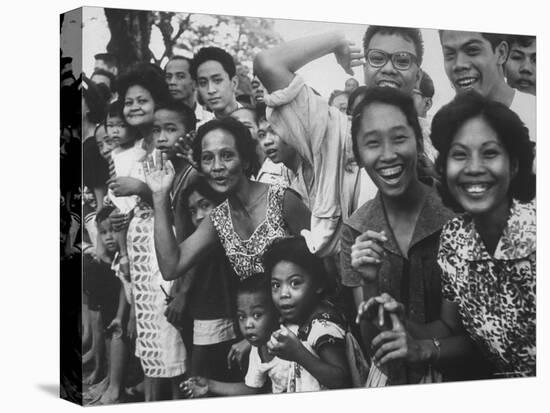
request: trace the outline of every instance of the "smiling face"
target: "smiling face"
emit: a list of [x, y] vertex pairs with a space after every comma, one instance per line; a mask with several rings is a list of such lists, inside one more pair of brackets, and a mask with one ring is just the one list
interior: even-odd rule
[[182, 117], [176, 111], [165, 109], [160, 109], [154, 112], [153, 133], [153, 139], [156, 148], [165, 153], [169, 159], [173, 159], [176, 155], [176, 150], [175, 146], [179, 139], [187, 133]]
[[201, 170], [205, 175], [211, 187], [216, 191], [220, 193], [229, 193], [234, 191], [242, 181], [247, 179], [245, 173], [246, 166], [243, 162], [236, 146], [235, 138], [228, 132], [222, 129], [215, 129], [205, 134], [201, 142], [201, 154], [200, 158]]
[[483, 37], [481, 33], [454, 31], [443, 31], [439, 33], [443, 51], [444, 63], [446, 73], [457, 93], [461, 93], [470, 90], [474, 90], [486, 97], [493, 98], [505, 83], [501, 67], [506, 60], [507, 50], [506, 42], [502, 42], [494, 51], [488, 40]]
[[319, 302], [322, 289], [315, 281], [314, 276], [298, 265], [292, 262], [283, 260], [277, 263], [273, 268], [271, 272], [271, 286], [273, 302], [284, 320], [292, 323], [301, 324], [311, 313], [311, 312]]
[[277, 322], [277, 317], [276, 312], [271, 301], [271, 297], [265, 292], [239, 292], [237, 298], [237, 315], [240, 329], [245, 339], [252, 345], [257, 346], [267, 343], [273, 331], [276, 330]]
[[396, 106], [375, 102], [365, 107], [362, 113], [361, 121], [356, 140], [361, 164], [382, 194], [388, 197], [399, 197], [408, 191], [412, 184], [418, 181], [417, 172], [417, 158], [418, 154], [417, 145], [414, 133], [403, 112]]
[[132, 126], [138, 126], [152, 124], [154, 113], [154, 101], [150, 92], [146, 89], [139, 85], [133, 85], [128, 88], [124, 99], [123, 114], [128, 124]]
[[512, 87], [524, 92], [536, 95], [536, 42], [535, 40], [528, 46], [523, 46], [516, 42], [512, 43], [509, 56], [506, 62], [505, 71], [508, 84]]
[[98, 228], [99, 235], [102, 243], [105, 247], [108, 252], [112, 253], [116, 251], [118, 245], [115, 239], [114, 234], [110, 220], [111, 219], [106, 219], [99, 223]]
[[100, 126], [95, 133], [95, 137], [99, 152], [104, 159], [109, 160], [112, 150], [118, 146], [117, 141], [109, 137], [105, 128]]
[[451, 194], [455, 199], [465, 210], [473, 215], [502, 214], [506, 215], [509, 207], [508, 194], [511, 181], [517, 170], [512, 164], [508, 153], [496, 133], [482, 117], [475, 117], [465, 122], [455, 135], [448, 153], [446, 171], [448, 188]]
[[270, 124], [265, 119], [259, 122], [258, 137], [263, 153], [274, 163], [287, 163], [295, 156], [295, 150], [278, 136], [273, 130]]
[[173, 59], [166, 64], [165, 71], [165, 79], [168, 85], [170, 93], [175, 100], [180, 100], [187, 101], [194, 96], [194, 83], [189, 72], [189, 62], [183, 59]]
[[[398, 88], [407, 93], [411, 93], [418, 83], [420, 78], [420, 70], [417, 64], [413, 62], [409, 68], [405, 70], [398, 70], [393, 65], [391, 59], [388, 59], [385, 65], [381, 67], [373, 67], [368, 63], [364, 66], [365, 84], [369, 87], [377, 86]], [[376, 33], [371, 39], [368, 45], [367, 51], [371, 49], [379, 50], [391, 54], [399, 52], [407, 52], [415, 56], [416, 54], [414, 43], [397, 34], [390, 34]]]
[[236, 108], [236, 100], [235, 93], [237, 85], [237, 80], [236, 76], [231, 79], [228, 74], [224, 69], [220, 62], [212, 60], [208, 60], [198, 66], [197, 71], [197, 87], [203, 101], [217, 116], [227, 115]]

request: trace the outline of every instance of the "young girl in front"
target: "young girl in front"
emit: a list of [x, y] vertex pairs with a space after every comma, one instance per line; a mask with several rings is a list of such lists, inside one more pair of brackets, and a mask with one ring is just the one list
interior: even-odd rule
[[264, 255], [264, 262], [266, 273], [270, 274], [272, 299], [281, 316], [281, 328], [273, 333], [267, 346], [270, 352], [277, 357], [291, 362], [287, 388], [287, 392], [298, 392], [351, 387], [351, 380], [345, 348], [346, 334], [345, 320], [338, 310], [326, 299], [327, 276], [322, 260], [309, 252], [304, 237], [292, 237], [278, 240], [271, 245]]

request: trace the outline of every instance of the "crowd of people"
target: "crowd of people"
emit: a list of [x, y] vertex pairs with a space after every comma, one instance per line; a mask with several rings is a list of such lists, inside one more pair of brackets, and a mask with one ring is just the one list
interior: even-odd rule
[[[422, 67], [425, 46], [419, 29], [368, 25], [362, 47], [349, 42], [342, 33], [334, 32], [289, 41], [258, 53], [251, 78], [225, 49], [203, 46], [190, 58], [173, 55], [162, 68], [143, 61], [120, 71], [114, 54], [98, 53], [93, 75], [74, 79], [70, 57], [62, 57], [62, 103], [82, 101], [82, 118], [62, 111], [61, 144], [62, 259], [83, 261], [83, 282], [81, 327], [86, 404], [94, 404], [396, 385], [536, 375], [536, 255], [535, 148], [536, 38], [440, 29], [441, 49], [427, 52], [444, 54], [444, 69], [457, 95], [430, 117], [435, 84]], [[363, 67], [364, 86], [351, 77], [328, 97], [321, 96], [296, 72], [310, 62], [330, 54], [348, 75]], [[83, 182], [77, 175], [73, 156], [82, 146]]]

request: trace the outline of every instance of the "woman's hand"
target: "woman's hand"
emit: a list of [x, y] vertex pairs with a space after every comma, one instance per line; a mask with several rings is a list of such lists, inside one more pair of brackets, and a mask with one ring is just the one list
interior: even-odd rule
[[143, 182], [135, 178], [129, 177], [116, 177], [118, 178], [113, 178], [107, 181], [109, 188], [113, 191], [113, 195], [121, 197], [135, 195], [140, 195], [142, 191]]
[[383, 231], [379, 233], [368, 229], [366, 232], [358, 236], [351, 248], [351, 266], [358, 271], [366, 282], [372, 282], [376, 281], [382, 260], [385, 255], [383, 243], [387, 241], [387, 237]]
[[233, 364], [237, 364], [242, 371], [243, 365], [245, 357], [247, 357], [249, 353], [251, 348], [251, 344], [245, 339], [244, 339], [239, 342], [234, 344], [231, 348], [228, 354], [227, 359], [228, 369], [231, 369]]
[[123, 331], [122, 325], [122, 321], [121, 319], [117, 317], [112, 320], [110, 324], [106, 327], [106, 331], [108, 331], [112, 332], [112, 336], [118, 338], [122, 337]]
[[207, 379], [199, 376], [196, 376], [182, 382], [179, 387], [185, 399], [186, 398], [198, 398], [206, 396], [209, 390], [208, 381]]
[[168, 195], [175, 177], [175, 171], [171, 162], [166, 159], [166, 154], [156, 151], [154, 159], [152, 155], [148, 155], [146, 159], [143, 162], [143, 168], [145, 175], [146, 182], [151, 191], [155, 195], [167, 196]]
[[125, 234], [128, 228], [131, 217], [131, 213], [125, 214], [121, 213], [118, 209], [113, 211], [109, 216], [113, 229], [116, 233], [120, 232]]
[[361, 66], [365, 63], [363, 61], [364, 55], [360, 47], [355, 46], [355, 43], [344, 39], [341, 45], [334, 52], [335, 57], [337, 62], [344, 70], [348, 74], [352, 76], [354, 75], [353, 67]]
[[358, 323], [362, 320], [367, 320], [372, 322], [378, 329], [390, 329], [391, 322], [389, 314], [392, 313], [402, 318], [404, 312], [404, 308], [402, 304], [397, 301], [387, 293], [383, 293], [379, 296], [370, 298], [367, 302], [363, 301], [358, 307], [357, 314], [356, 323]]
[[405, 361], [411, 363], [416, 363], [426, 361], [432, 358], [434, 347], [427, 344], [427, 340], [416, 340], [408, 333], [400, 319], [396, 313], [389, 313], [392, 325], [391, 330], [384, 331], [377, 335], [372, 341], [373, 354], [373, 361], [379, 365], [385, 365], [390, 362], [397, 361]]
[[290, 361], [296, 361], [299, 357], [300, 352], [306, 348], [303, 345], [296, 335], [289, 329], [282, 325], [280, 329], [272, 333], [270, 341], [267, 343], [267, 347], [270, 353], [282, 359]]
[[197, 164], [195, 162], [193, 158], [192, 142], [195, 137], [190, 133], [185, 136], [179, 138], [173, 147], [176, 149], [176, 156], [180, 158], [186, 159], [193, 167], [197, 168]]

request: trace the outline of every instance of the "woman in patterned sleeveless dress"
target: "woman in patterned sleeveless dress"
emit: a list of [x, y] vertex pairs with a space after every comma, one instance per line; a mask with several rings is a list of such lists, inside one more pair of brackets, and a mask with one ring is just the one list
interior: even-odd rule
[[196, 231], [178, 246], [172, 231], [168, 205], [169, 200], [167, 194], [174, 176], [172, 165], [154, 165], [151, 158], [146, 166], [146, 179], [153, 193], [155, 220], [155, 244], [161, 273], [165, 279], [174, 279], [182, 275], [203, 259], [208, 259], [208, 253], [220, 241], [234, 271], [241, 281], [255, 274], [263, 272], [262, 256], [266, 248], [275, 239], [290, 235], [299, 235], [301, 230], [309, 228], [310, 212], [295, 193], [285, 188], [253, 181], [249, 178], [256, 172], [258, 164], [254, 141], [248, 129], [240, 122], [231, 118], [212, 120], [199, 128], [194, 144], [193, 156], [200, 170], [214, 190], [225, 195], [227, 199], [212, 211], [211, 216], [203, 220]]

